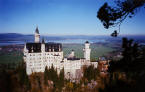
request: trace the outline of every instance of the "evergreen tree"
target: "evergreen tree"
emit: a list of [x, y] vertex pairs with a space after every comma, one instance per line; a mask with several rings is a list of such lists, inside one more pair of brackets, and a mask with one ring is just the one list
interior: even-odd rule
[[0, 72], [0, 92], [12, 92], [13, 90], [13, 86], [12, 88], [13, 84], [12, 86], [11, 74], [10, 74], [4, 69], [3, 68]]
[[18, 66], [18, 70], [19, 80], [20, 84], [26, 86], [26, 90], [30, 90], [31, 89], [31, 85], [28, 75], [26, 73], [26, 66], [24, 62], [23, 62]]
[[105, 4], [101, 6], [97, 14], [97, 16], [101, 22], [102, 22], [104, 27], [107, 29], [111, 27], [113, 27], [119, 25], [119, 28], [121, 24], [127, 17], [132, 18], [137, 12], [138, 10], [139, 12], [139, 8], [144, 7], [145, 3], [145, 0], [114, 0], [116, 5], [116, 7], [112, 6], [109, 6], [108, 3], [103, 3]]
[[64, 68], [61, 70], [59, 75], [57, 74], [57, 70], [55, 69], [54, 68], [52, 64], [51, 68], [47, 69], [49, 68], [45, 67], [44, 76], [44, 84], [47, 85], [48, 85], [48, 80], [49, 80], [53, 81], [54, 85], [54, 91], [57, 89], [61, 91], [63, 86], [64, 86], [64, 80], [65, 82], [64, 75]]
[[[109, 71], [109, 79], [110, 79], [108, 83], [105, 83], [105, 88], [100, 92], [117, 92], [115, 91], [121, 92], [125, 91], [132, 92], [145, 92], [145, 89], [143, 85], [145, 85], [145, 78], [144, 80], [145, 74], [145, 46], [140, 47], [140, 46], [137, 45], [139, 44], [133, 43], [133, 40], [128, 40], [127, 38], [123, 38], [123, 45], [122, 43], [123, 53], [122, 51], [123, 58], [121, 60], [117, 61], [112, 61], [110, 62]], [[121, 74], [126, 75], [122, 78], [125, 79], [127, 80], [123, 80], [119, 79], [118, 73], [119, 74]]]
[[99, 73], [98, 74], [98, 69], [97, 69], [93, 67], [95, 66], [91, 65], [85, 69], [84, 72], [84, 76], [89, 82], [93, 79], [94, 80], [96, 80], [96, 78]]
[[58, 82], [59, 89], [61, 90], [64, 85], [65, 80], [64, 71], [64, 67], [60, 72]]
[[44, 84], [47, 85], [48, 85], [48, 79], [49, 71], [47, 66], [45, 67], [44, 76]]

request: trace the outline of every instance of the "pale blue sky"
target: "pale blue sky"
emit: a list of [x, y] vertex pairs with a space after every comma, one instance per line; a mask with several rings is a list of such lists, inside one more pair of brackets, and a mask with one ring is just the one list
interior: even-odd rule
[[[0, 0], [0, 33], [15, 33], [30, 34], [34, 33], [36, 26], [38, 26], [41, 34], [46, 35], [48, 34], [63, 35], [110, 35], [115, 28], [107, 30], [104, 28], [99, 19], [96, 17], [98, 9], [107, 1], [109, 4], [113, 4], [112, 1], [114, 0]], [[140, 10], [132, 19], [128, 19], [122, 24], [121, 29], [121, 34], [141, 34], [145, 35], [145, 9], [140, 9]]]

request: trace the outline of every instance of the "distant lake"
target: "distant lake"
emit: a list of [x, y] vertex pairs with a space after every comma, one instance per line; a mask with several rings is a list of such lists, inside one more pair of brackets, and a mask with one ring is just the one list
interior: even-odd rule
[[[105, 43], [107, 41], [102, 39], [103, 40], [94, 40], [80, 39], [66, 39], [64, 40], [48, 40], [44, 41], [47, 43], [48, 42], [63, 43], [68, 43], [72, 44], [70, 43], [82, 44], [86, 42], [87, 41], [89, 41], [91, 43], [96, 43], [100, 42], [103, 43], [101, 42]], [[20, 44], [24, 44], [27, 42], [21, 41], [0, 41], [0, 46], [13, 45]]]
[[20, 44], [24, 44], [24, 42], [22, 41], [0, 41], [0, 46], [2, 46], [13, 45]]
[[[106, 42], [106, 40], [94, 40], [82, 39], [67, 39], [65, 40], [58, 40], [60, 41], [54, 40], [53, 42], [62, 43], [78, 43], [82, 44], [86, 42], [87, 41], [91, 42], [89, 43], [102, 42]], [[48, 42], [52, 42], [53, 41], [46, 41]]]

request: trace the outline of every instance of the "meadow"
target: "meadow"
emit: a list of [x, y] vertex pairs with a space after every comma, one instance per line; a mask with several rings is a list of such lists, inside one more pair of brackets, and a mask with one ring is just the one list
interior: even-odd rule
[[0, 52], [0, 63], [6, 64], [9, 63], [20, 63], [18, 62], [22, 61], [23, 57], [23, 53], [21, 52], [15, 51], [10, 52], [4, 53]]

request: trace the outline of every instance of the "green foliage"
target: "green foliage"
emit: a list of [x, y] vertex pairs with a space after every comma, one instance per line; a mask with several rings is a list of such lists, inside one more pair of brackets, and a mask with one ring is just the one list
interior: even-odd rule
[[64, 85], [65, 79], [64, 72], [64, 68], [60, 71], [59, 78], [59, 85], [61, 89]]
[[0, 53], [0, 65], [1, 65], [0, 69], [5, 68], [3, 69], [11, 70], [15, 70], [18, 66], [20, 62], [21, 64], [21, 62], [23, 59], [22, 55], [23, 56], [22, 52], [17, 51], [7, 52], [3, 52], [5, 51], [1, 52]]
[[111, 80], [111, 82], [105, 84], [105, 88], [103, 89], [99, 89], [99, 92], [137, 92], [132, 90], [132, 86], [130, 85], [126, 82], [118, 79], [113, 79], [115, 80]]
[[[145, 46], [140, 47], [137, 43], [133, 43], [133, 40], [128, 40], [127, 38], [123, 38], [123, 42], [122, 46], [123, 50], [122, 52], [123, 58], [121, 60], [117, 61], [110, 61], [109, 72], [110, 73], [109, 80], [110, 78], [109, 83], [105, 83], [105, 88], [99, 92], [117, 92], [115, 91], [122, 92], [126, 91], [131, 92], [145, 92], [145, 89], [143, 85], [145, 85], [145, 78], [144, 80], [145, 74]], [[120, 79], [118, 74], [123, 75], [123, 79]]]
[[5, 52], [0, 52], [0, 63], [3, 64], [8, 64], [9, 62], [9, 64], [13, 63], [17, 64], [21, 62], [23, 60], [22, 55], [23, 57], [23, 53], [18, 51], [14, 51], [10, 52], [6, 52], [4, 53]]
[[46, 66], [45, 70], [44, 75], [45, 84], [47, 84], [47, 80], [51, 80], [55, 83], [56, 83], [58, 78], [57, 71], [54, 69], [53, 64], [49, 70]]
[[49, 70], [49, 75], [48, 73], [49, 77], [48, 75], [48, 80], [52, 80], [54, 83], [54, 85], [57, 81], [58, 78], [57, 71], [54, 69], [53, 64]]
[[14, 85], [12, 85], [11, 74], [9, 74], [6, 70], [2, 70], [1, 72], [0, 70], [0, 92], [12, 92], [13, 88], [12, 86]]
[[129, 40], [125, 38], [123, 38], [123, 42], [122, 47], [124, 49], [122, 53], [123, 57], [121, 60], [117, 61], [112, 61], [110, 64], [109, 71], [112, 72], [116, 71], [125, 72], [125, 73], [130, 75], [130, 74], [132, 75], [131, 73], [133, 73], [133, 75], [136, 74], [141, 72], [145, 70], [144, 65], [145, 67], [145, 60], [144, 53], [145, 53], [143, 49], [144, 48], [140, 48], [137, 43], [133, 43], [133, 40]]
[[18, 67], [17, 69], [19, 77], [19, 80], [20, 84], [26, 86], [26, 90], [30, 90], [31, 88], [31, 83], [30, 83], [28, 75], [26, 73], [26, 67], [24, 62], [22, 62]]
[[64, 73], [64, 69], [61, 70], [59, 75], [57, 74], [57, 70], [54, 69], [53, 64], [49, 70], [47, 67], [45, 68], [44, 77], [44, 84], [47, 85], [48, 85], [48, 80], [49, 80], [53, 81], [54, 85], [54, 89], [62, 90], [62, 88], [64, 85], [65, 80], [64, 77], [65, 79]]
[[47, 85], [48, 85], [48, 80], [47, 82], [49, 74], [47, 65], [45, 68], [44, 75], [44, 84]]
[[95, 67], [92, 65], [91, 65], [85, 69], [84, 72], [84, 77], [90, 82], [92, 80], [96, 80], [96, 78], [99, 74], [99, 72], [97, 68], [93, 68]]
[[145, 2], [145, 0], [126, 0], [120, 1], [122, 0], [116, 0], [116, 7], [109, 6], [108, 3], [103, 3], [105, 4], [101, 7], [100, 8], [98, 12], [97, 16], [103, 24], [106, 29], [109, 29], [107, 28], [117, 25], [118, 23], [120, 27], [121, 23], [126, 19], [126, 17], [130, 16], [128, 17], [130, 18], [139, 10], [137, 9], [143, 6], [144, 6]]

